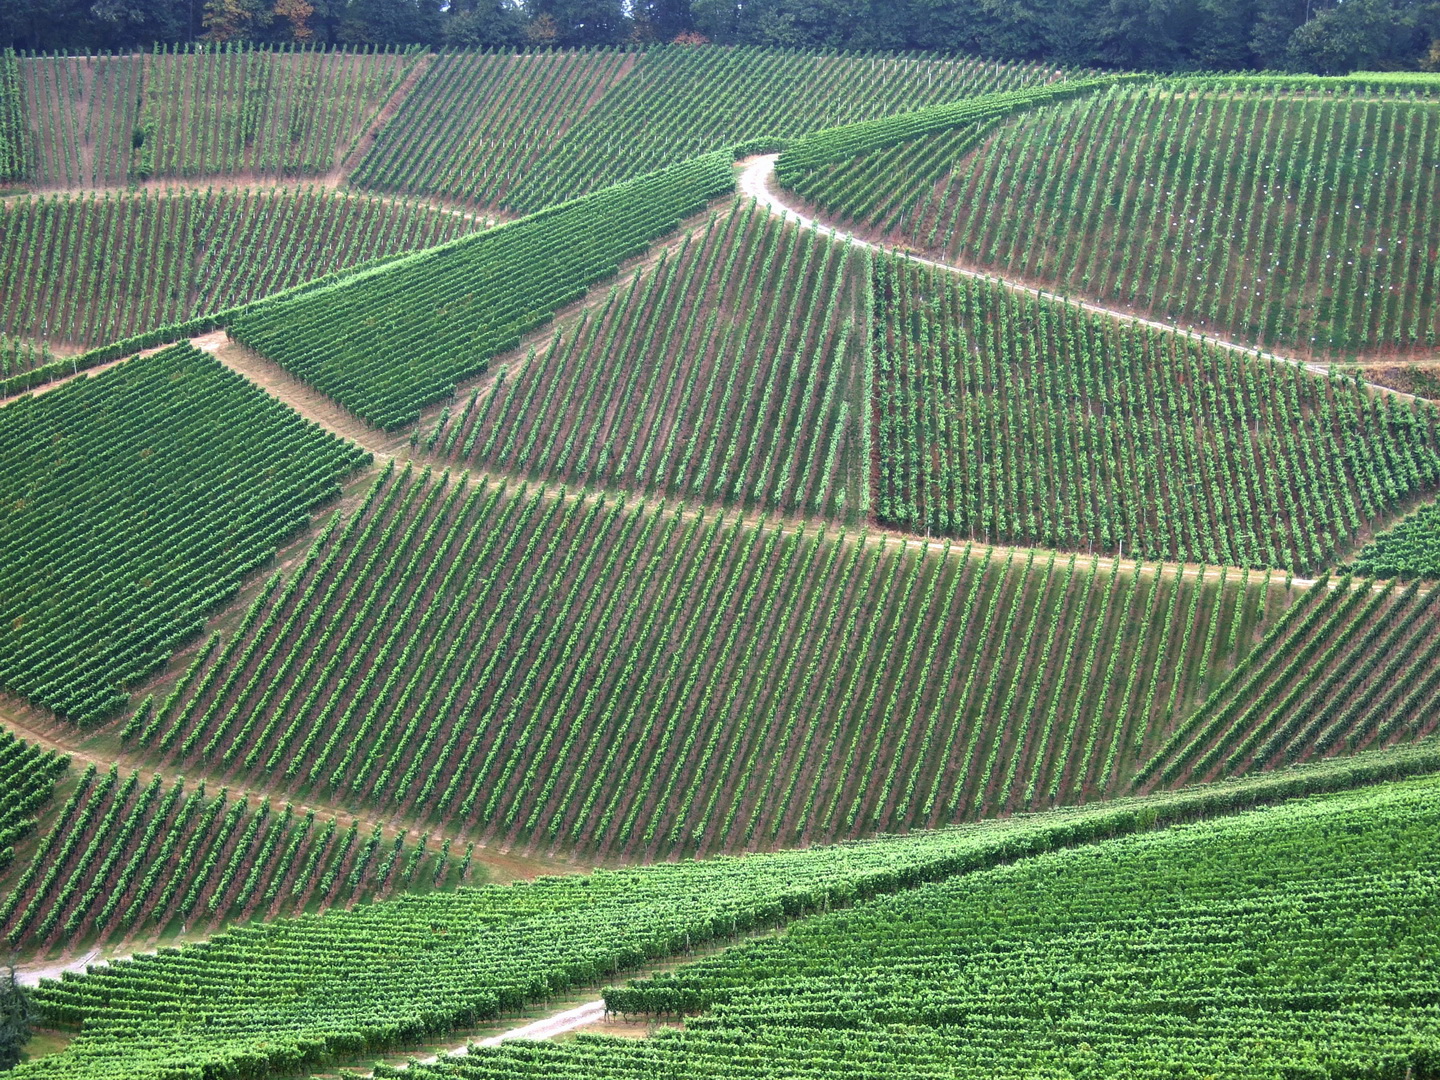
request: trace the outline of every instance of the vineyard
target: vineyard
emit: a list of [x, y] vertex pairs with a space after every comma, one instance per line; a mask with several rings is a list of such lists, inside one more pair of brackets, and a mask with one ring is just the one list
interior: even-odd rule
[[128, 700], [122, 689], [149, 675], [183, 642], [198, 632], [205, 617], [233, 597], [245, 576], [266, 563], [279, 543], [307, 524], [312, 509], [338, 492], [337, 481], [361, 463], [362, 452], [311, 425], [201, 352], [183, 344], [76, 381], [41, 397], [23, 398], [0, 409], [0, 511], [0, 686], [85, 724], [101, 720]]
[[895, 258], [875, 262], [874, 383], [878, 466], [876, 512], [883, 522], [981, 541], [1125, 551], [1146, 557], [1307, 571], [1322, 565], [1406, 499], [1440, 482], [1440, 415], [1433, 406], [1373, 394], [1355, 380], [1312, 375], [1299, 367], [1246, 356], [1186, 336], [1118, 321]]
[[386, 836], [378, 824], [363, 834], [357, 820], [342, 827], [334, 817], [318, 821], [316, 813], [229, 797], [224, 789], [208, 794], [204, 784], [188, 787], [181, 779], [167, 784], [158, 773], [145, 783], [137, 772], [123, 777], [117, 766], [102, 775], [92, 764], [78, 779], [53, 828], [41, 838], [27, 867], [10, 883], [0, 906], [0, 928], [9, 947], [34, 949], [65, 942], [103, 942], [167, 928], [173, 921], [214, 931], [228, 919], [244, 921], [353, 903], [357, 900], [463, 880], [466, 868], [420, 845], [406, 850], [403, 835]]
[[138, 334], [146, 330], [235, 307], [304, 282], [378, 258], [432, 247], [479, 229], [475, 222], [416, 203], [382, 201], [309, 187], [301, 189], [217, 190], [89, 196], [53, 195], [10, 200], [0, 212], [0, 331], [17, 337], [85, 348]]
[[861, 455], [866, 442], [860, 401], [867, 267], [861, 259], [812, 232], [788, 229], [751, 203], [712, 217], [706, 227], [612, 290], [606, 299], [557, 332], [545, 350], [498, 369], [494, 381], [443, 417], [424, 444], [445, 457], [539, 480], [627, 489], [855, 521], [868, 512], [869, 491]]
[[[636, 34], [596, 48], [359, 47], [360, 7], [202, 5], [206, 37], [238, 40], [75, 55], [0, 51], [0, 942], [19, 970], [0, 972], [0, 1068], [20, 1054], [16, 1080], [332, 1077], [513, 1078], [1137, 1077], [1141, 1080], [1421, 1080], [1440, 1069], [1434, 883], [1440, 860], [1440, 405], [1424, 400], [1440, 321], [1440, 77], [1420, 72], [1155, 76], [925, 53], [758, 48], [658, 30], [676, 11], [624, 6]], [[516, 18], [533, 44], [601, 31], [569, 12], [445, 5], [425, 15], [474, 39]], [[766, 40], [798, 31], [794, 4], [761, 18]], [[720, 25], [725, 13], [697, 3], [694, 27]]]
[[57, 779], [63, 775], [68, 763], [67, 758], [21, 740], [8, 730], [0, 728], [0, 846], [0, 873], [15, 860], [15, 845], [35, 831], [39, 813], [50, 799]]
[[253, 48], [228, 45], [182, 49], [162, 47], [143, 55], [39, 56], [19, 59], [19, 80], [30, 127], [25, 176], [35, 187], [113, 188], [153, 178], [185, 178], [241, 174], [254, 177], [317, 176], [337, 170], [419, 57], [415, 53], [384, 50], [329, 51], [310, 48]]
[[786, 935], [744, 944], [661, 977], [605, 991], [607, 1008], [637, 1013], [710, 1013], [648, 1040], [583, 1037], [575, 1041], [476, 1048], [452, 1063], [378, 1072], [382, 1077], [465, 1080], [679, 1076], [816, 1078], [863, 1075], [993, 1077], [1045, 1070], [1054, 1075], [1199, 1076], [1233, 1078], [1372, 1074], [1377, 1061], [1422, 1076], [1440, 1040], [1433, 998], [1439, 987], [1428, 957], [1439, 943], [1425, 883], [1437, 872], [1435, 781], [1429, 780], [1386, 791], [1328, 798], [1290, 808], [1051, 853], [800, 921]]
[[619, 84], [537, 160], [528, 177], [505, 198], [506, 207], [526, 213], [685, 158], [727, 147], [772, 146], [812, 130], [913, 110], [930, 104], [1048, 81], [1060, 73], [1034, 66], [921, 56], [840, 56], [748, 48], [704, 49], [678, 47], [649, 50]]
[[[604, 50], [597, 52], [561, 52], [509, 54], [459, 52], [440, 55], [427, 70], [351, 176], [352, 183], [365, 189], [431, 195], [496, 209], [534, 167], [538, 159], [642, 60], [644, 54]], [[655, 164], [669, 164], [673, 156]]]
[[1324, 579], [1275, 623], [1260, 647], [1238, 664], [1232, 674], [1140, 770], [1137, 780], [1171, 783], [1233, 775], [1428, 735], [1440, 719], [1440, 590], [1391, 580], [1383, 583], [1347, 576], [1333, 583]]
[[[285, 919], [229, 931], [203, 944], [136, 958], [41, 988], [38, 1003], [48, 1025], [84, 1026], [62, 1054], [15, 1070], [16, 1080], [64, 1076], [84, 1080], [149, 1080], [200, 1064], [277, 1072], [417, 1041], [634, 969], [649, 960], [782, 925], [788, 920], [953, 877], [961, 884], [981, 881], [987, 867], [1027, 857], [1196, 817], [1353, 785], [1363, 777], [1401, 777], [1440, 766], [1433, 751], [1428, 757], [1393, 757], [1214, 790], [1201, 789], [1127, 805], [1101, 806], [848, 845], [730, 859], [697, 860], [539, 879], [535, 883], [419, 896], [332, 912], [323, 918]], [[1377, 827], [1422, 823], [1433, 832], [1433, 796], [1428, 814], [1394, 789], [1384, 789], [1395, 809], [1372, 816]], [[1341, 797], [1314, 804], [1319, 811], [1366, 812], [1366, 805]], [[1236, 819], [1263, 822], [1282, 812], [1272, 811]], [[1415, 835], [1396, 827], [1397, 844]], [[532, 1057], [546, 1048], [527, 1042]]]
[[781, 180], [810, 202], [897, 243], [1067, 293], [1072, 292], [1209, 334], [1323, 358], [1434, 351], [1440, 331], [1440, 273], [1433, 248], [1440, 183], [1432, 166], [1440, 141], [1440, 107], [1431, 88], [1418, 83], [1373, 86], [1312, 80], [1277, 93], [1199, 82], [1114, 89], [1056, 108], [1027, 111], [1009, 125], [962, 123], [899, 144], [804, 168], [781, 159]]
[[411, 813], [495, 839], [647, 859], [670, 852], [751, 849], [962, 820], [1001, 809], [1050, 806], [1125, 789], [1142, 749], [1158, 747], [1171, 717], [1202, 701], [1285, 604], [1286, 590], [1269, 576], [1153, 566], [847, 535], [823, 527], [795, 531], [645, 502], [614, 502], [541, 488], [477, 485], [391, 469], [344, 525], [331, 525], [294, 577], [265, 589], [228, 642], [124, 726], [127, 738], [166, 756], [176, 770], [214, 769]]
[[559, 307], [582, 297], [590, 284], [616, 273], [620, 264], [734, 187], [733, 173], [725, 155], [709, 155], [609, 188], [589, 197], [401, 260], [294, 298], [257, 306], [233, 322], [229, 333], [376, 426], [393, 429], [417, 420], [422, 407], [451, 394], [459, 380], [483, 372], [496, 353], [517, 346], [522, 335], [547, 321]]
[[1425, 577], [1440, 578], [1440, 502], [1427, 504], [1370, 543], [1357, 554], [1353, 566], [1356, 572], [1373, 576]]

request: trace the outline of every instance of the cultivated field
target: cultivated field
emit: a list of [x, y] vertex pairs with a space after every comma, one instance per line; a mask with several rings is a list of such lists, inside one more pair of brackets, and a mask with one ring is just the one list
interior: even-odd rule
[[[1164, 78], [945, 56], [687, 45], [535, 51], [230, 45], [87, 55], [0, 54], [0, 922], [42, 1029], [14, 1074], [23, 1080], [334, 1077], [925, 1076], [1424, 1077], [1440, 1058], [1431, 966], [1440, 701], [1440, 410], [1426, 395], [1436, 336], [1435, 165], [1440, 78], [1418, 74]], [[397, 1068], [545, 1014], [550, 1034], [611, 1015], [604, 1037], [504, 1041]]]

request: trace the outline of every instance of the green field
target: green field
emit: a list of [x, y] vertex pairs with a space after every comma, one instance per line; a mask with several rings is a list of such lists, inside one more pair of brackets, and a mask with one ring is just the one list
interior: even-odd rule
[[[1440, 758], [1440, 411], [1423, 394], [1435, 346], [1436, 76], [1419, 72], [1158, 76], [936, 54], [651, 41], [642, 9], [623, 14], [638, 37], [587, 49], [329, 46], [363, 12], [288, 4], [230, 42], [87, 54], [0, 53], [0, 932], [21, 984], [0, 969], [0, 1013], [28, 995], [36, 1031], [16, 1078], [74, 1080], [597, 1077], [1421, 1080], [1440, 1067], [1434, 890]], [[517, 12], [444, 11], [468, 35]], [[206, 6], [213, 37], [263, 12]], [[574, 32], [562, 18], [528, 13], [537, 44]], [[528, 1037], [431, 1056], [539, 1020]], [[0, 1062], [25, 1051], [0, 1023]]]

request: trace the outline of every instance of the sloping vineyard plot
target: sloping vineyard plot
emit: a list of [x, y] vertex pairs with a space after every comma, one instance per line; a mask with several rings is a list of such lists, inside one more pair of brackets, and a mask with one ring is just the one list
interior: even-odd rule
[[[661, 957], [830, 908], [1074, 844], [1361, 780], [1357, 760], [1349, 769], [1303, 770], [1288, 778], [1170, 795], [1124, 806], [1091, 808], [830, 848], [605, 871], [386, 902], [230, 931], [207, 943], [124, 961], [82, 977], [44, 984], [37, 996], [46, 1024], [84, 1027], [63, 1053], [16, 1069], [15, 1080], [159, 1080], [206, 1066], [217, 1074], [284, 1075], [346, 1054], [365, 1054], [498, 1016]], [[1379, 770], [1436, 767], [1433, 753], [1426, 762], [1374, 761]]]
[[1224, 338], [1322, 358], [1434, 349], [1440, 329], [1440, 270], [1432, 240], [1440, 226], [1440, 174], [1432, 165], [1440, 151], [1440, 102], [1409, 89], [1315, 82], [1274, 92], [1201, 82], [1125, 90], [1031, 113], [993, 133], [970, 154], [979, 130], [964, 126], [787, 177], [787, 183], [811, 202], [906, 246], [1140, 312]]
[[[0, 335], [0, 381], [17, 374], [35, 370], [56, 361], [57, 357], [45, 342], [37, 343]], [[0, 383], [0, 392], [4, 392], [4, 383]]]
[[27, 174], [27, 146], [18, 61], [13, 51], [6, 49], [0, 55], [0, 184], [22, 178]]
[[464, 52], [443, 54], [427, 69], [350, 177], [351, 183], [368, 189], [423, 194], [495, 208], [528, 173], [537, 160], [633, 66], [640, 54], [610, 50], [507, 54]]
[[661, 167], [668, 163], [725, 147], [787, 139], [810, 131], [1052, 79], [1056, 73], [1048, 67], [929, 56], [843, 56], [742, 47], [693, 49], [681, 46], [649, 49], [617, 85], [537, 161], [529, 176], [506, 196], [503, 204], [518, 212], [528, 212]]
[[876, 259], [873, 380], [877, 457], [876, 511], [883, 522], [978, 540], [1128, 552], [1154, 558], [1306, 570], [1323, 564], [1400, 503], [1440, 482], [1440, 414], [1432, 405], [1373, 395], [1355, 380], [1313, 375], [1297, 366], [1249, 357], [1171, 332], [1120, 322], [899, 259]]
[[18, 60], [23, 120], [29, 128], [24, 172], [18, 174], [36, 187], [119, 186], [128, 182], [132, 169], [138, 105], [143, 95], [144, 57], [135, 55], [55, 56], [30, 56]]
[[20, 739], [7, 729], [0, 728], [0, 874], [4, 871], [15, 858], [15, 846], [35, 829], [38, 816], [50, 799], [57, 779], [63, 774], [68, 764], [67, 757], [46, 750]]
[[180, 178], [238, 173], [267, 176], [317, 175], [334, 171], [418, 58], [418, 52], [387, 49], [333, 50], [236, 46], [178, 48], [171, 45], [147, 54], [115, 56], [37, 56], [18, 60], [32, 147], [26, 176], [37, 187], [113, 187], [152, 177]]
[[607, 302], [557, 333], [548, 350], [503, 373], [432, 433], [428, 445], [448, 457], [539, 479], [632, 489], [741, 506], [754, 506], [854, 520], [868, 512], [861, 385], [865, 339], [868, 260], [813, 232], [783, 228], [776, 219], [751, 203], [718, 216], [650, 270], [613, 289]]
[[271, 557], [277, 544], [308, 521], [310, 510], [338, 491], [337, 481], [362, 461], [362, 451], [315, 428], [206, 354], [182, 344], [0, 409], [0, 686], [83, 723], [105, 717], [126, 699], [122, 688], [151, 673], [200, 626], [203, 617], [234, 595], [244, 577]]
[[452, 393], [458, 380], [483, 371], [495, 353], [517, 346], [522, 334], [546, 322], [559, 307], [582, 296], [591, 283], [615, 273], [621, 260], [643, 252], [649, 243], [735, 185], [727, 154], [715, 154], [676, 165], [556, 208], [341, 281], [298, 297], [259, 305], [230, 325], [232, 336], [268, 357], [371, 423], [391, 430], [417, 419], [421, 407]]
[[238, 305], [371, 259], [429, 247], [482, 228], [476, 222], [426, 206], [309, 189], [179, 191], [95, 196], [41, 196], [9, 200], [0, 211], [0, 331], [21, 337], [83, 347], [101, 344]]
[[710, 1012], [647, 1040], [582, 1037], [570, 1042], [504, 1043], [443, 1064], [379, 1071], [380, 1077], [465, 1080], [675, 1077], [936, 1077], [1107, 1076], [1251, 1080], [1306, 1076], [1425, 1075], [1440, 1048], [1439, 982], [1431, 959], [1439, 945], [1431, 883], [1440, 867], [1438, 784], [1429, 779], [1052, 853], [799, 921], [782, 937], [755, 941], [605, 995], [608, 1007], [629, 1012]]
[[125, 730], [129, 739], [168, 755], [176, 768], [237, 769], [293, 791], [322, 790], [364, 805], [413, 811], [498, 840], [628, 857], [764, 847], [962, 820], [1005, 808], [1048, 806], [1125, 788], [1136, 761], [1243, 656], [1283, 595], [1258, 575], [1176, 575], [1174, 567], [1123, 568], [1111, 562], [748, 525], [734, 516], [433, 478], [390, 469], [355, 516], [321, 540], [296, 576], [256, 601], [234, 638]]
[[1440, 726], [1440, 590], [1417, 581], [1380, 583], [1346, 577], [1335, 583], [1325, 578], [1277, 624], [1259, 649], [1251, 654], [1145, 765], [1137, 780], [1169, 783], [1236, 775], [1310, 759], [1421, 738]]
[[1394, 528], [1378, 537], [1360, 551], [1353, 562], [1355, 572], [1375, 576], [1391, 576], [1440, 578], [1440, 503], [1429, 503], [1398, 523]]
[[60, 944], [96, 943], [165, 930], [172, 922], [213, 931], [223, 923], [343, 905], [400, 889], [429, 888], [458, 876], [447, 856], [405, 844], [403, 835], [386, 835], [379, 825], [363, 830], [356, 820], [342, 826], [335, 818], [317, 820], [314, 812], [232, 797], [154, 775], [147, 783], [137, 774], [99, 773], [93, 765], [79, 777], [52, 827], [39, 841], [28, 864], [10, 875], [0, 902], [0, 930], [9, 948], [30, 951]]

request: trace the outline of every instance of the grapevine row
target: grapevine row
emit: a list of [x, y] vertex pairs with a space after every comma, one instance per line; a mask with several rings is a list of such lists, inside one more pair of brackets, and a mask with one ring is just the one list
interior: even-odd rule
[[[1259, 588], [1154, 566], [1070, 573], [956, 544], [949, 552], [870, 537], [752, 525], [735, 516], [438, 476], [389, 467], [353, 517], [325, 531], [295, 575], [258, 596], [241, 627], [168, 691], [159, 709], [137, 713], [124, 736], [166, 755], [176, 768], [233, 767], [297, 797], [308, 791], [418, 814], [495, 841], [635, 857], [825, 840], [1078, 800], [1125, 786], [1142, 747], [1149, 748], [1235, 664], [1270, 617]], [[1119, 674], [1163, 669], [1158, 693], [1119, 695]], [[1159, 633], [1127, 634], [1144, 610], [1181, 610]], [[1066, 645], [1058, 628], [1085, 626], [1084, 638]]]
[[558, 307], [579, 298], [592, 283], [616, 272], [619, 264], [735, 185], [729, 155], [721, 153], [685, 162], [515, 222], [426, 251], [298, 296], [255, 305], [230, 323], [229, 333], [373, 424], [390, 430], [416, 420], [422, 407], [453, 392], [457, 381], [483, 371], [496, 353], [517, 346], [520, 336], [547, 321]]
[[1026, 543], [1238, 566], [1308, 569], [1325, 563], [1384, 515], [1440, 481], [1440, 414], [1432, 405], [1375, 396], [1356, 380], [1312, 375], [1298, 367], [1239, 355], [1172, 332], [1128, 324], [895, 258], [875, 261], [875, 343], [876, 509], [882, 522], [988, 542]]
[[308, 522], [311, 509], [339, 492], [337, 481], [363, 462], [361, 450], [321, 431], [204, 353], [182, 344], [77, 380], [43, 396], [20, 399], [0, 409], [0, 503], [5, 522], [0, 547], [0, 685], [77, 721], [90, 722], [110, 714], [126, 699], [124, 689], [149, 674], [198, 629], [202, 619], [232, 598], [245, 577], [270, 559], [278, 544]]

